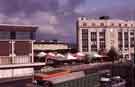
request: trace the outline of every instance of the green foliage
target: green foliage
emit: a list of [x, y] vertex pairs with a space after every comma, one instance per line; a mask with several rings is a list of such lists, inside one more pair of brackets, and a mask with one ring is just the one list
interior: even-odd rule
[[114, 47], [111, 47], [111, 48], [107, 54], [110, 58], [111, 60], [112, 61], [117, 60], [119, 56], [119, 51], [118, 53]]

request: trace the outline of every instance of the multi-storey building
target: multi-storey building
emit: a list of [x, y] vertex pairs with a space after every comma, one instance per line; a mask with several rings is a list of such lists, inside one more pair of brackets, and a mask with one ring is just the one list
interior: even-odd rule
[[79, 51], [84, 52], [89, 52], [96, 51], [96, 52], [100, 50], [101, 49], [106, 49], [108, 51], [111, 47], [115, 47], [123, 56], [123, 57], [127, 57], [129, 58], [133, 57], [134, 53], [134, 45], [135, 39], [134, 41], [135, 33], [135, 21], [130, 21], [114, 19], [98, 19], [100, 20], [92, 19], [88, 19], [84, 17], [80, 18], [78, 18], [77, 23], [77, 39], [78, 47]]
[[33, 45], [36, 29], [37, 31], [37, 27], [35, 26], [31, 26], [17, 25], [13, 25], [1, 24], [0, 27], [0, 79], [7, 78], [12, 78], [26, 76], [31, 76], [34, 72], [34, 67], [37, 66], [44, 65], [44, 63], [36, 63], [34, 62], [33, 51]]

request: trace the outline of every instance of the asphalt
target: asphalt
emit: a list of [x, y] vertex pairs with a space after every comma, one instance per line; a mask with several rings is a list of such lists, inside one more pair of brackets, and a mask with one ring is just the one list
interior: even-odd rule
[[21, 78], [16, 78], [6, 79], [0, 80], [0, 87], [34, 87], [32, 83], [32, 77], [25, 77]]

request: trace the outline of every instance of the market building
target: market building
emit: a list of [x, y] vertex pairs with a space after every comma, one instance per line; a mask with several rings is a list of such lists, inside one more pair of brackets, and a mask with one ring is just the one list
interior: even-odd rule
[[14, 78], [19, 77], [29, 76], [33, 75], [34, 71], [34, 67], [36, 67], [44, 65], [44, 63], [35, 63], [34, 60], [33, 43], [34, 43], [35, 35], [36, 31], [38, 27], [33, 25], [14, 25], [4, 24], [0, 24], [0, 79], [10, 78]]

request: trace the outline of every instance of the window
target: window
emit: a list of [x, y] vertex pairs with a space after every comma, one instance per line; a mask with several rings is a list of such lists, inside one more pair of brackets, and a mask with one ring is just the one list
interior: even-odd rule
[[92, 23], [92, 26], [96, 26], [96, 24], [94, 23]]
[[127, 24], [123, 24], [125, 25], [126, 28], [127, 26]]
[[125, 43], [124, 47], [127, 48], [128, 48], [128, 32], [124, 32], [124, 43]]
[[130, 31], [130, 47], [134, 47], [134, 31]]
[[88, 23], [83, 23], [83, 27], [84, 25], [86, 28], [87, 24]]
[[133, 27], [133, 24], [131, 24], [131, 27]]
[[16, 32], [11, 32], [10, 35], [10, 39], [16, 39]]
[[99, 32], [99, 45], [100, 49], [104, 49], [105, 47], [105, 31], [101, 32]]
[[111, 26], [114, 26], [114, 23], [112, 23]]
[[135, 34], [134, 33], [132, 30], [130, 33], [131, 36]]
[[10, 39], [10, 32], [0, 32], [0, 39]]
[[119, 27], [121, 27], [121, 24], [119, 24]]
[[97, 32], [91, 32], [91, 51], [97, 51]]
[[88, 52], [88, 29], [82, 29], [82, 51], [87, 52]]
[[30, 39], [31, 37], [31, 33], [29, 32], [16, 32], [16, 39]]
[[97, 41], [97, 32], [91, 32], [91, 41]]
[[25, 55], [29, 55], [32, 51], [31, 47], [32, 48], [31, 42], [27, 41], [16, 41], [14, 45], [15, 49], [14, 47], [15, 51], [14, 49], [16, 55], [18, 56]]
[[104, 23], [100, 23], [100, 26], [104, 26]]
[[1, 48], [0, 52], [0, 56], [9, 56], [11, 52], [12, 48], [11, 50], [12, 46], [11, 48], [11, 43], [8, 42], [10, 41], [1, 41], [0, 44], [0, 50]]
[[123, 44], [122, 41], [123, 43], [122, 32], [118, 32], [118, 46], [120, 50], [121, 48], [122, 50]]

